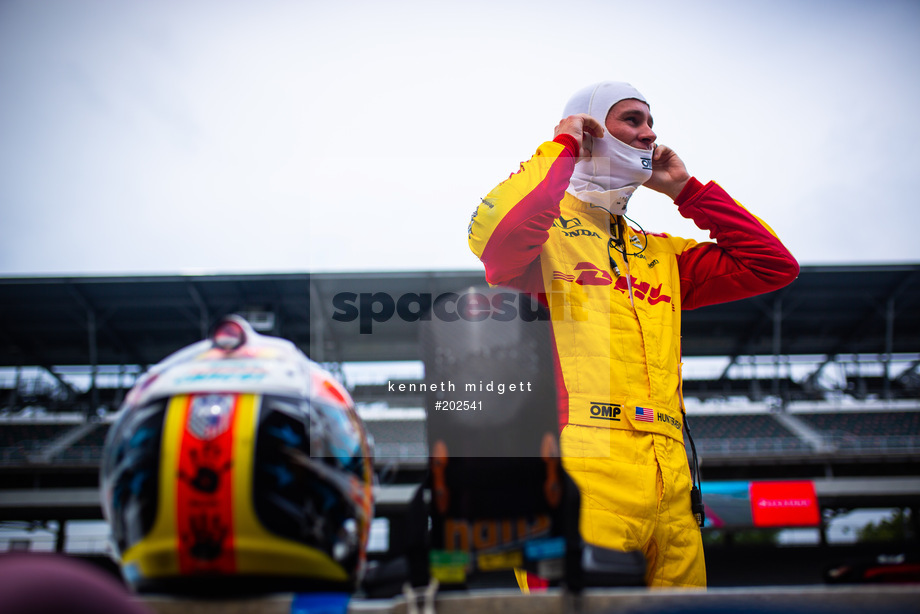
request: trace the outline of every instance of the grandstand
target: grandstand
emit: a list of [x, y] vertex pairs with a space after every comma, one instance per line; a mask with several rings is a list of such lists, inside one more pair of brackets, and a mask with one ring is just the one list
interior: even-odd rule
[[[34, 278], [0, 278], [0, 550], [13, 547], [67, 550], [66, 527], [78, 520], [101, 519], [95, 489], [104, 436], [121, 401], [142, 371], [172, 352], [205, 336], [212, 324], [227, 313], [242, 313], [257, 330], [287, 338], [345, 380], [374, 439], [385, 511], [399, 508], [398, 486], [422, 481], [427, 461], [423, 395], [410, 385], [424, 383], [416, 321], [386, 307], [386, 298], [462, 293], [485, 282], [480, 272]], [[822, 515], [821, 525], [813, 528], [817, 545], [772, 549], [760, 564], [748, 562], [749, 548], [726, 545], [723, 529], [707, 548], [713, 584], [821, 582], [821, 566], [846, 556], [890, 552], [917, 556], [920, 467], [920, 264], [883, 266], [803, 267], [799, 280], [777, 293], [684, 313], [685, 394], [690, 425], [701, 460], [704, 484], [740, 481], [806, 479], [814, 482]], [[848, 511], [861, 508], [907, 510], [908, 523], [901, 541], [857, 550], [827, 549], [831, 524]], [[342, 308], [350, 301], [355, 307], [376, 300], [376, 317]], [[36, 538], [46, 526], [53, 529], [46, 545]]]

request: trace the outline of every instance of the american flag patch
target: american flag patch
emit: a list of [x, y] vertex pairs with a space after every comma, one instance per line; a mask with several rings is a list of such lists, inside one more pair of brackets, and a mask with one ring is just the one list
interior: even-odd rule
[[553, 271], [553, 279], [557, 279], [566, 281], [570, 281], [570, 282], [575, 280], [575, 275], [571, 275], [558, 271]]
[[652, 423], [654, 420], [654, 413], [652, 409], [639, 407], [637, 406], [635, 409], [635, 419], [639, 421]]

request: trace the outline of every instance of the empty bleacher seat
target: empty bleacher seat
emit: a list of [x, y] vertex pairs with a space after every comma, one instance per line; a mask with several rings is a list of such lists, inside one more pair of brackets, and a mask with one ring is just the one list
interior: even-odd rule
[[721, 414], [719, 415], [690, 415], [688, 421], [699, 451], [704, 454], [743, 454], [787, 453], [808, 451], [808, 445], [776, 420], [770, 414]]
[[864, 451], [875, 450], [920, 449], [920, 411], [847, 411], [828, 413], [811, 413], [797, 414], [798, 417], [823, 436], [840, 451]]

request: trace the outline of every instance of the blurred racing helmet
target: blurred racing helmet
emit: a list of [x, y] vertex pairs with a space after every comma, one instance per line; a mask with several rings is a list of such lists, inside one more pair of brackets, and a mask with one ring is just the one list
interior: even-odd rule
[[286, 340], [257, 334], [244, 319], [232, 315], [219, 323], [210, 337], [175, 353], [145, 373], [128, 395], [106, 437], [100, 479], [103, 512], [111, 527], [113, 544], [124, 578], [136, 591], [212, 594], [277, 591], [355, 591], [362, 578], [373, 511], [372, 464], [365, 428], [346, 389]]

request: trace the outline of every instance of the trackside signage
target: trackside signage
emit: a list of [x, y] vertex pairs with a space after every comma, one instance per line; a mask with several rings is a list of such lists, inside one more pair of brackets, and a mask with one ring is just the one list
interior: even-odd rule
[[776, 482], [751, 482], [750, 487], [750, 495], [753, 523], [755, 527], [803, 527], [818, 526], [820, 521], [819, 507], [813, 483], [809, 481], [780, 481]]

